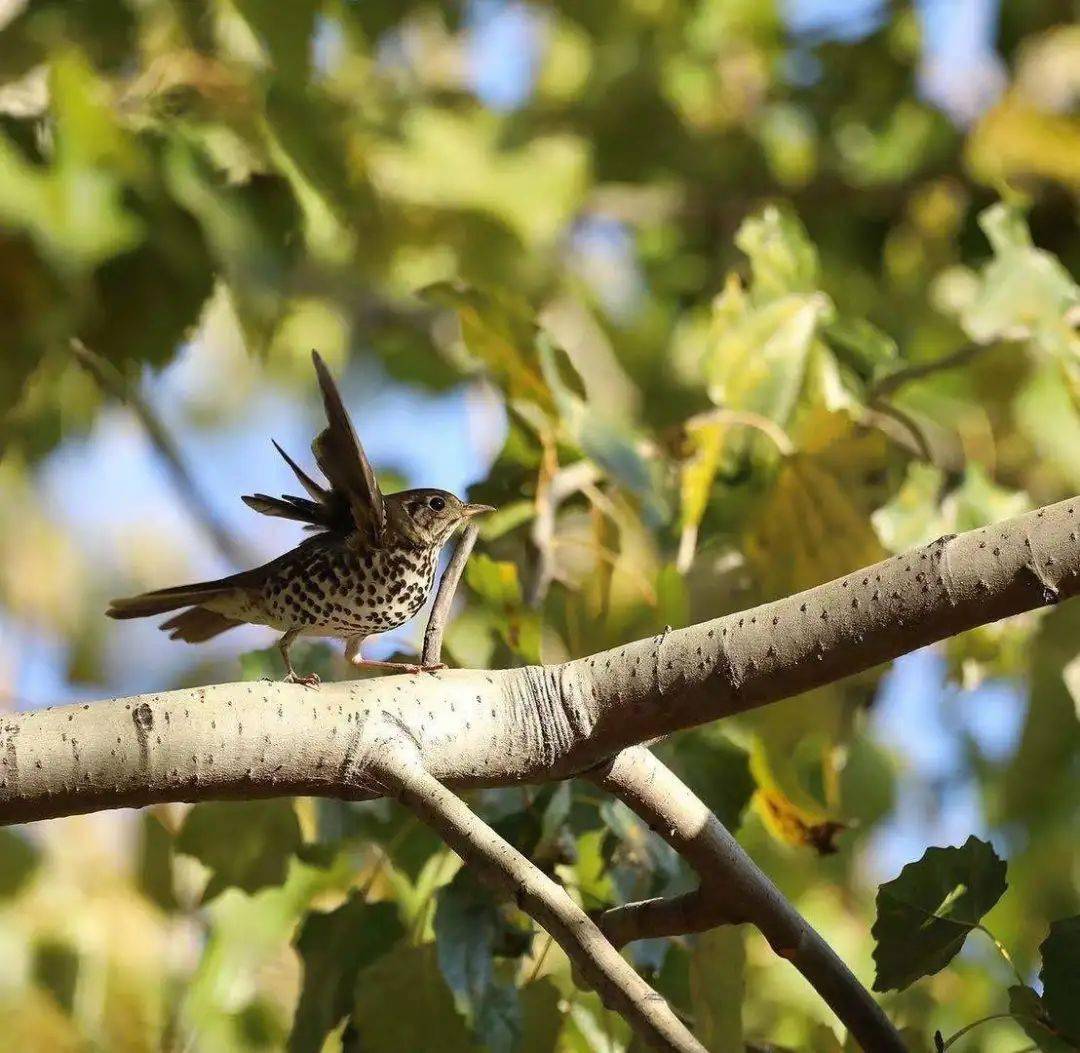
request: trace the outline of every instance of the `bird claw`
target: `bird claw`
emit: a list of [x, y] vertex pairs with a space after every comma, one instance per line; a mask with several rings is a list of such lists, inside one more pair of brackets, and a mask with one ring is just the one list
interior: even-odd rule
[[440, 662], [436, 663], [425, 664], [405, 663], [401, 663], [399, 667], [402, 672], [410, 675], [414, 675], [422, 673], [433, 673], [447, 668], [445, 663]]
[[313, 672], [308, 674], [298, 674], [294, 672], [290, 672], [284, 677], [284, 682], [290, 684], [295, 684], [312, 688], [318, 687], [321, 683], [321, 679], [318, 674]]

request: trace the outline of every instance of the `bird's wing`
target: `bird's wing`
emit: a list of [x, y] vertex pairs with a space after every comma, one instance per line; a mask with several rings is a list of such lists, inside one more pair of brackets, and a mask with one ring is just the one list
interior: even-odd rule
[[312, 356], [322, 393], [329, 425], [314, 440], [312, 447], [316, 460], [331, 485], [332, 490], [346, 500], [356, 526], [363, 538], [374, 547], [381, 546], [385, 524], [385, 512], [383, 498], [377, 480], [354, 430], [337, 388], [324, 362], [317, 352], [313, 351]]
[[286, 518], [306, 524], [307, 529], [333, 531], [344, 534], [351, 534], [356, 527], [347, 499], [340, 492], [323, 487], [308, 475], [277, 442], [272, 440], [275, 448], [290, 467], [309, 496], [308, 498], [285, 494], [277, 498], [260, 493], [245, 495], [241, 498], [250, 508], [265, 515]]

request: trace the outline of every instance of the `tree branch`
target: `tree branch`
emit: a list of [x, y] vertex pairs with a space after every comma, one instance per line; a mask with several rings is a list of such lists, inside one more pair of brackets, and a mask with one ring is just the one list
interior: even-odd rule
[[884, 375], [870, 386], [867, 394], [870, 399], [886, 399], [907, 384], [944, 371], [962, 367], [994, 345], [969, 343], [954, 351], [933, 360], [911, 364]]
[[[661, 1049], [694, 1049], [666, 1006], [634, 1007], [633, 985], [618, 954], [542, 883], [452, 794], [451, 789], [542, 782], [587, 772], [639, 743], [805, 691], [966, 629], [1073, 596], [1080, 590], [1080, 500], [1059, 503], [996, 525], [947, 538], [786, 599], [555, 666], [493, 671], [462, 670], [306, 687], [262, 682], [220, 685], [7, 715], [0, 720], [0, 822], [10, 823], [154, 802], [303, 795], [361, 799], [384, 795], [387, 781], [470, 862], [485, 862], [507, 882], [521, 881], [527, 908], [558, 938], [581, 938], [572, 953], [586, 975]], [[724, 829], [645, 751], [632, 751], [617, 759], [602, 778], [643, 815], [663, 816], [666, 834], [704, 878], [699, 895], [629, 908], [605, 921], [616, 941], [649, 932], [687, 931], [744, 916], [759, 926], [773, 947], [796, 964], [857, 1036], [870, 1036], [870, 1048], [891, 1050], [879, 1013], [828, 948], [745, 857]], [[733, 884], [706, 881], [720, 860]], [[402, 755], [414, 759], [403, 769], [388, 766]]]
[[444, 631], [449, 616], [455, 593], [466, 564], [478, 537], [478, 524], [469, 522], [463, 531], [457, 543], [454, 554], [443, 573], [425, 632], [421, 661], [426, 667], [440, 664]]
[[72, 353], [81, 366], [92, 376], [103, 392], [128, 405], [136, 417], [165, 466], [181, 498], [182, 505], [199, 524], [225, 559], [234, 564], [243, 564], [247, 558], [243, 548], [221, 521], [187, 466], [173, 438], [155, 412], [138, 391], [110, 362], [73, 337], [70, 343]]
[[961, 631], [1072, 596], [1080, 589], [1079, 501], [1067, 501], [915, 550], [789, 598], [559, 665], [495, 671], [448, 670], [421, 676], [396, 676], [326, 685], [317, 691], [293, 685], [258, 683], [220, 685], [9, 715], [0, 722], [0, 822], [14, 822], [166, 801], [304, 794], [352, 797], [376, 792], [349, 780], [358, 758], [380, 748], [384, 735], [418, 743], [427, 771], [450, 787], [517, 785], [565, 778], [594, 767], [632, 745], [807, 691]]
[[386, 782], [388, 789], [447, 842], [464, 860], [491, 883], [516, 899], [519, 905], [546, 929], [565, 951], [583, 978], [599, 993], [605, 1005], [621, 1014], [649, 1048], [667, 1053], [706, 1053], [659, 995], [652, 990], [563, 889], [467, 808], [466, 804], [426, 771], [416, 750], [392, 750], [377, 764], [378, 776]]
[[617, 796], [695, 868], [702, 887], [686, 895], [614, 908], [599, 918], [600, 929], [618, 946], [637, 939], [703, 931], [727, 923], [751, 922], [760, 930], [776, 953], [792, 962], [832, 1008], [863, 1049], [891, 1053], [904, 1053], [905, 1045], [876, 1002], [838, 956], [762, 872], [705, 804], [644, 746], [624, 750], [613, 761], [587, 776], [598, 786]]

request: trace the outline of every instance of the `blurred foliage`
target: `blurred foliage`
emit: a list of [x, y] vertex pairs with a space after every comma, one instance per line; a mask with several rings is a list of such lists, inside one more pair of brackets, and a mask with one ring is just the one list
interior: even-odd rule
[[[107, 694], [130, 690], [145, 652], [99, 616], [106, 596], [183, 578], [197, 559], [183, 511], [141, 502], [115, 537], [102, 530], [99, 505], [72, 510], [56, 490], [71, 455], [102, 436], [119, 464], [134, 426], [71, 357], [73, 337], [113, 363], [133, 386], [177, 394], [161, 415], [189, 439], [226, 442], [232, 421], [264, 438], [263, 395], [312, 403], [309, 348], [424, 392], [464, 386], [484, 421], [506, 416], [505, 440], [471, 496], [501, 506], [486, 524], [445, 649], [456, 664], [493, 667], [576, 656], [808, 587], [899, 550], [1073, 494], [1080, 488], [1080, 246], [1075, 223], [1080, 172], [1079, 37], [1066, 0], [1001, 5], [995, 32], [1005, 80], [968, 127], [955, 124], [919, 92], [935, 50], [913, 4], [879, 5], [868, 19], [795, 32], [779, 4], [732, 0], [567, 3], [205, 0], [44, 0], [4, 6], [0, 23], [0, 692], [14, 704], [42, 640], [70, 681]], [[0, 840], [0, 1026], [10, 1047], [28, 1050], [487, 1050], [541, 1053], [628, 1050], [628, 1029], [574, 984], [567, 959], [517, 911], [461, 873], [455, 856], [396, 804], [298, 801], [160, 807], [137, 822], [120, 815], [68, 820]], [[930, 775], [876, 724], [881, 669], [658, 746], [868, 984], [877, 862], [920, 779], [925, 826], [963, 795], [968, 820], [1008, 857], [1009, 893], [966, 874], [986, 842], [930, 851], [881, 891], [915, 889], [877, 929], [887, 987], [940, 968], [884, 1002], [918, 1045], [999, 1012], [962, 1039], [969, 1050], [1076, 1049], [1075, 981], [1080, 664], [1075, 605], [970, 632], [940, 648], [949, 678], [937, 701], [958, 747], [948, 776]], [[716, 1051], [752, 1043], [821, 1051], [847, 1049], [826, 1006], [752, 932], [737, 929], [631, 947], [634, 961]], [[473, 793], [471, 804], [590, 908], [689, 888], [687, 869], [626, 809], [579, 785]], [[274, 649], [235, 658], [227, 646], [188, 666], [150, 669], [151, 686], [281, 675]], [[994, 749], [967, 718], [982, 688], [1006, 686], [1019, 713], [1015, 740]], [[1021, 972], [1015, 985], [985, 940], [960, 949], [939, 916], [944, 899], [971, 925], [983, 915]], [[332, 649], [317, 644], [296, 660], [328, 677], [350, 675]], [[93, 480], [94, 494], [114, 503], [119, 477]]]

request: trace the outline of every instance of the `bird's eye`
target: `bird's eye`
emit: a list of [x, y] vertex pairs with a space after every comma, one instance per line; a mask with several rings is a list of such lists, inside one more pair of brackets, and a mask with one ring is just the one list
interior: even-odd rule
[[444, 499], [438, 496], [434, 496], [429, 499], [428, 504], [431, 509], [438, 512], [444, 510], [446, 503]]

